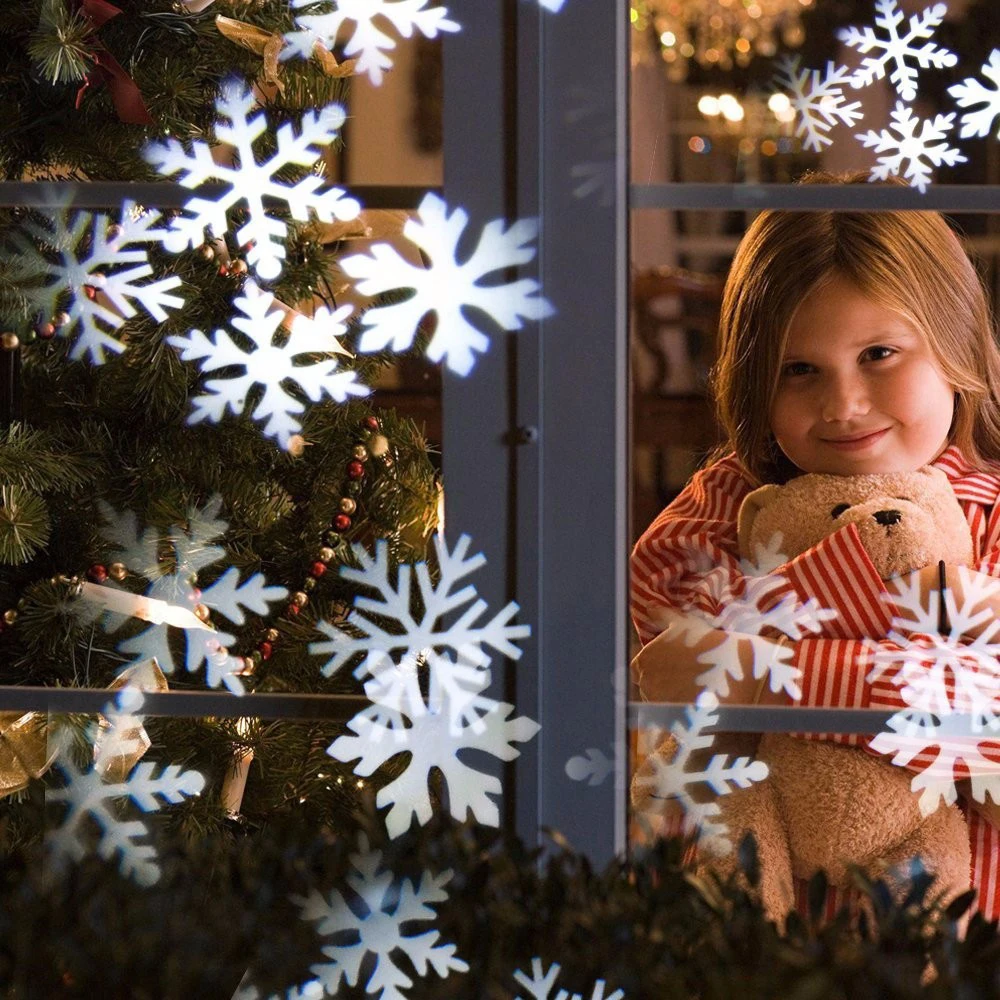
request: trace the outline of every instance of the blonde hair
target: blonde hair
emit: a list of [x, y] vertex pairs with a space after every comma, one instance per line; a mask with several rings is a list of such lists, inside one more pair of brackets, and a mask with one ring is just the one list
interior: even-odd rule
[[[956, 407], [950, 442], [958, 445], [966, 458], [977, 469], [1000, 471], [1000, 356], [984, 286], [955, 232], [939, 213], [927, 211], [766, 211], [753, 220], [739, 246], [723, 291], [718, 356], [711, 380], [719, 422], [728, 440], [722, 451], [733, 450], [755, 482], [784, 482], [798, 472], [777, 447], [770, 430], [770, 416], [789, 328], [796, 309], [808, 294], [836, 275], [849, 280], [862, 294], [902, 315], [924, 334], [946, 380], [956, 390]], [[810, 174], [804, 183], [859, 183], [866, 175]]]

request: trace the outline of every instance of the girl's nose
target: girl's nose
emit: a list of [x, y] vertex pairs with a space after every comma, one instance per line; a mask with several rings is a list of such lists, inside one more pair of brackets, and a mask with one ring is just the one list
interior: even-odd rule
[[830, 423], [844, 422], [867, 413], [870, 407], [869, 394], [863, 380], [851, 377], [832, 377], [824, 388], [821, 400], [821, 415], [823, 420]]

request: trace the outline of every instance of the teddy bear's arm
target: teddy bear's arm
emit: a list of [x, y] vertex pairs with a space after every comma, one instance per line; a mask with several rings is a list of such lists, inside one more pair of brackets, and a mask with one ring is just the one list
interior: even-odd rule
[[[644, 646], [631, 663], [632, 677], [642, 700], [683, 703], [693, 703], [702, 690], [695, 679], [706, 671], [706, 663], [697, 658], [732, 638], [732, 634], [707, 627], [701, 618], [694, 620], [699, 638], [692, 640], [692, 621], [679, 612], [668, 612], [664, 616], [667, 625], [659, 635]], [[729, 678], [729, 693], [719, 700], [733, 704], [760, 704], [787, 705], [787, 699], [781, 691], [772, 692], [766, 684], [758, 696], [759, 682], [753, 676], [753, 650], [748, 640], [738, 644], [742, 678]], [[770, 641], [755, 636], [757, 644]]]

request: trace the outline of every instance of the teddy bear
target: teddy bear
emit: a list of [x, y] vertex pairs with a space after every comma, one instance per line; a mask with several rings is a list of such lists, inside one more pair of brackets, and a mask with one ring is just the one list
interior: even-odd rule
[[[967, 822], [957, 805], [942, 806], [926, 817], [921, 813], [908, 771], [862, 749], [768, 732], [760, 737], [737, 734], [720, 736], [704, 755], [721, 752], [752, 756], [768, 765], [768, 779], [719, 798], [719, 820], [727, 826], [732, 844], [739, 844], [746, 832], [754, 832], [761, 864], [761, 897], [767, 913], [781, 926], [794, 905], [793, 877], [806, 879], [822, 868], [833, 886], [849, 885], [849, 867], [855, 864], [871, 876], [885, 878], [896, 892], [906, 891], [904, 874], [915, 856], [937, 877], [937, 888], [949, 898], [969, 888], [971, 864]], [[743, 501], [737, 522], [740, 554], [752, 562], [762, 552], [777, 550], [789, 560], [840, 528], [853, 524], [876, 571], [884, 580], [935, 563], [968, 564], [973, 559], [970, 529], [944, 472], [928, 467], [909, 473], [844, 477], [824, 474], [805, 474], [780, 485], [767, 484], [751, 492]], [[649, 809], [655, 769], [650, 758], [638, 770], [631, 786], [634, 809]], [[724, 875], [736, 869], [735, 851], [721, 858], [701, 857], [698, 865]], [[652, 755], [670, 760], [678, 748], [670, 735]]]

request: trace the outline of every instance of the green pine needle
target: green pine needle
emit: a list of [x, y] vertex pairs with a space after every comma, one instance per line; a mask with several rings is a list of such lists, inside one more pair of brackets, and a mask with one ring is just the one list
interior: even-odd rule
[[92, 22], [79, 11], [70, 10], [61, 0], [46, 0], [42, 7], [39, 26], [29, 41], [28, 48], [29, 54], [46, 78], [53, 83], [66, 83], [83, 82], [93, 63], [94, 33]]
[[51, 528], [47, 506], [40, 497], [17, 486], [0, 486], [0, 564], [17, 565], [27, 562], [48, 541]]

